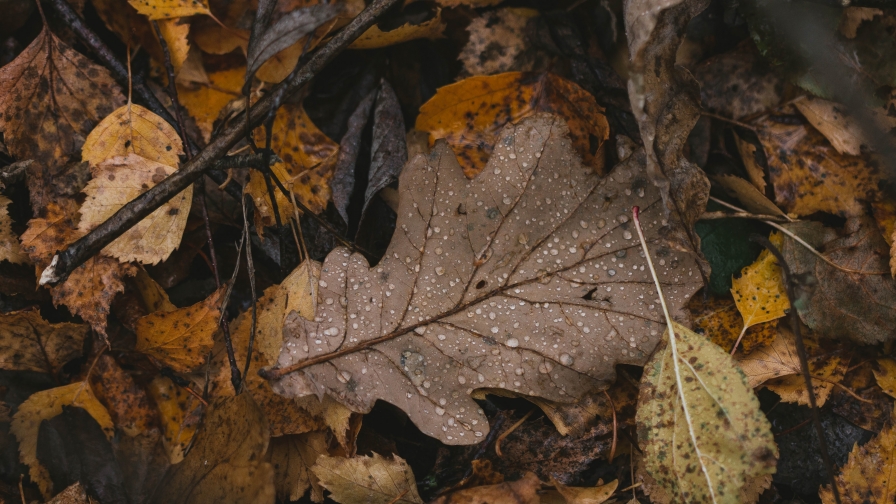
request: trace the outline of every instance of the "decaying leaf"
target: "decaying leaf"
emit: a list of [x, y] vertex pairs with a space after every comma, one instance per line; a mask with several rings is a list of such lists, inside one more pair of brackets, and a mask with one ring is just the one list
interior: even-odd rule
[[80, 483], [75, 483], [58, 494], [46, 504], [90, 504], [90, 501], [84, 489]]
[[368, 412], [378, 398], [399, 406], [423, 432], [448, 444], [475, 444], [488, 431], [487, 418], [470, 396], [475, 388], [494, 388], [569, 403], [613, 378], [615, 363], [643, 364], [660, 338], [662, 314], [629, 217], [633, 204], [643, 208], [647, 237], [658, 248], [660, 277], [669, 287], [673, 312], [677, 312], [701, 285], [692, 257], [662, 245], [663, 214], [658, 195], [634, 155], [603, 179], [581, 163], [568, 138], [562, 118], [541, 114], [506, 127], [485, 170], [474, 180], [467, 180], [450, 148], [440, 141], [428, 158], [420, 154], [404, 168], [399, 183], [401, 198], [395, 235], [382, 261], [371, 269], [364, 257], [340, 248], [330, 254], [322, 267], [317, 313], [313, 322], [288, 314], [278, 366], [306, 365], [303, 370], [283, 375], [274, 385], [277, 392], [293, 397], [327, 394], [358, 412]]
[[538, 477], [532, 472], [528, 472], [520, 479], [513, 482], [504, 482], [492, 485], [485, 485], [456, 491], [443, 496], [435, 500], [432, 504], [537, 504], [541, 502], [538, 492], [542, 485]]
[[752, 41], [747, 40], [728, 52], [710, 58], [700, 64], [695, 70], [694, 75], [700, 83], [702, 104], [709, 110], [728, 118], [739, 119], [756, 114], [778, 105], [782, 98], [784, 90], [784, 82], [773, 73], [771, 67], [764, 62]]
[[84, 143], [81, 153], [82, 160], [89, 162], [92, 167], [112, 158], [136, 154], [150, 161], [173, 167], [179, 164], [178, 156], [183, 154], [182, 142], [176, 130], [164, 120], [145, 108], [135, 104], [128, 103], [113, 112], [102, 120], [90, 133]]
[[675, 324], [676, 346], [670, 345], [668, 329], [653, 358], [645, 365], [637, 414], [639, 444], [644, 452], [647, 472], [677, 501], [688, 502], [739, 503], [739, 494], [747, 479], [775, 473], [777, 453], [769, 422], [759, 408], [759, 404], [743, 373], [724, 350], [682, 326]]
[[274, 470], [270, 463], [264, 461], [264, 455], [267, 450], [269, 439], [266, 419], [249, 394], [244, 393], [237, 396], [217, 399], [211, 404], [190, 451], [181, 463], [171, 467], [158, 488], [154, 501], [175, 504], [213, 504], [224, 502], [239, 504], [271, 504], [275, 503]]
[[12, 232], [12, 221], [7, 208], [12, 201], [4, 196], [0, 196], [0, 261], [8, 261], [21, 264], [29, 262], [28, 256], [22, 251], [21, 246], [16, 235]]
[[110, 415], [116, 428], [128, 436], [134, 437], [143, 433], [157, 424], [157, 415], [146, 392], [139, 386], [131, 375], [125, 371], [111, 355], [106, 353], [96, 358], [89, 379], [91, 388], [98, 399], [106, 408]]
[[299, 499], [312, 487], [312, 501], [317, 502], [323, 501], [323, 491], [311, 470], [319, 457], [327, 455], [327, 434], [318, 430], [304, 434], [283, 436], [272, 438], [268, 455], [268, 460], [274, 468], [275, 477], [274, 481], [278, 498], [285, 501], [294, 501]]
[[157, 20], [177, 18], [201, 14], [211, 14], [208, 5], [207, 0], [128, 0], [128, 3], [140, 13], [146, 16], [151, 20]]
[[[802, 216], [821, 211], [846, 217], [861, 215], [864, 211], [864, 202], [877, 199], [881, 177], [877, 165], [863, 157], [839, 154], [819, 132], [809, 125], [778, 122], [775, 115], [768, 115], [755, 123], [757, 135], [764, 149], [768, 163], [770, 179], [775, 191], [775, 202], [786, 212]], [[792, 113], [792, 109], [776, 109], [777, 114]]]
[[[80, 210], [79, 230], [86, 233], [110, 217], [127, 203], [157, 184], [176, 171], [174, 167], [147, 159], [137, 154], [132, 153], [122, 157], [115, 157], [102, 162], [92, 169], [93, 177], [84, 190], [87, 197]], [[180, 244], [185, 228], [192, 200], [192, 185], [160, 207], [104, 248], [103, 253], [125, 262], [136, 261], [146, 264], [155, 264], [166, 259]]]
[[324, 488], [330, 492], [330, 498], [342, 504], [361, 502], [372, 504], [408, 503], [417, 504], [424, 503], [418, 494], [413, 473], [407, 463], [395, 454], [391, 460], [374, 453], [372, 457], [360, 456], [349, 458], [321, 455], [311, 470], [317, 477]]
[[888, 248], [871, 220], [863, 217], [848, 220], [841, 233], [815, 222], [790, 223], [786, 227], [836, 264], [862, 273], [850, 273], [834, 268], [791, 239], [785, 238], [782, 252], [794, 275], [810, 274], [818, 284], [804, 292], [805, 299], [794, 303], [803, 322], [821, 336], [831, 338], [848, 338], [868, 345], [892, 338], [892, 328], [896, 326], [896, 282], [890, 274]]
[[78, 382], [34, 393], [24, 402], [19, 407], [11, 422], [10, 431], [18, 441], [21, 461], [30, 467], [29, 476], [37, 483], [45, 497], [51, 496], [52, 484], [49, 473], [38, 461], [37, 456], [38, 433], [41, 421], [50, 419], [62, 413], [63, 406], [72, 405], [85, 409], [100, 425], [110, 439], [114, 431], [112, 420], [104, 406], [97, 400], [88, 384], [84, 382]]
[[[758, 350], [748, 355], [738, 356], [737, 360], [747, 378], [751, 389], [762, 385], [778, 394], [783, 402], [792, 402], [804, 405], [810, 405], [792, 332], [785, 328], [779, 326], [776, 338], [770, 346]], [[835, 384], [842, 380], [847, 369], [848, 361], [837, 354], [826, 350], [813, 340], [804, 337], [813, 388], [818, 406], [823, 406], [833, 390]]]
[[176, 385], [168, 377], [158, 376], [148, 385], [148, 391], [156, 405], [158, 409], [162, 430], [164, 447], [171, 464], [178, 464], [183, 460], [186, 449], [190, 444], [196, 431], [201, 415], [201, 404], [196, 397]]
[[224, 291], [224, 286], [204, 300], [191, 306], [168, 312], [153, 313], [139, 319], [136, 328], [137, 340], [136, 349], [158, 360], [178, 372], [189, 372], [205, 362], [206, 355], [213, 345], [213, 336], [218, 328], [218, 321], [221, 311], [220, 301]]
[[536, 71], [546, 67], [550, 56], [544, 52], [532, 47], [530, 29], [539, 14], [537, 10], [532, 9], [508, 7], [484, 12], [472, 20], [467, 28], [469, 39], [458, 57], [464, 67], [461, 76], [486, 75], [514, 71]]
[[68, 323], [51, 324], [45, 321], [37, 310], [29, 309], [0, 315], [0, 369], [9, 370], [25, 370], [48, 373], [54, 375], [60, 371], [62, 366], [75, 357], [81, 355], [84, 341], [89, 329], [87, 325]]
[[807, 97], [792, 103], [808, 121], [813, 126], [824, 136], [839, 153], [857, 156], [861, 154], [861, 146], [865, 142], [862, 137], [862, 131], [860, 125], [846, 112], [844, 107], [834, 102], [813, 97]]
[[[774, 256], [767, 250], [763, 250], [755, 262], [742, 270], [739, 278], [732, 279], [732, 287], [731, 292], [738, 309], [743, 318], [745, 327], [749, 327], [757, 324], [774, 320], [785, 316], [790, 307], [781, 271]], [[779, 233], [771, 233], [769, 241], [779, 249], [783, 243], [783, 235]]]
[[435, 39], [442, 37], [445, 26], [441, 18], [441, 9], [438, 9], [432, 18], [422, 23], [415, 25], [410, 23], [406, 23], [394, 29], [385, 32], [375, 25], [370, 28], [359, 37], [350, 45], [349, 49], [372, 49], [384, 47], [422, 38]]
[[439, 89], [434, 97], [421, 106], [415, 128], [430, 133], [430, 146], [438, 139], [445, 138], [457, 156], [465, 174], [471, 179], [484, 168], [496, 146], [497, 137], [507, 124], [514, 124], [538, 112], [553, 112], [563, 117], [568, 123], [573, 144], [580, 157], [599, 174], [604, 174], [604, 152], [601, 148], [609, 137], [609, 126], [601, 108], [591, 95], [574, 83], [551, 74], [529, 74], [518, 72], [510, 72], [497, 75], [472, 77]]
[[[846, 504], [875, 503], [891, 503], [896, 497], [896, 480], [892, 476], [896, 468], [896, 428], [892, 422], [888, 426], [869, 442], [861, 446], [854, 445], [847, 463], [836, 477], [836, 482], [842, 502]], [[830, 485], [826, 485], [819, 489], [819, 496], [824, 504], [832, 504], [836, 502]]]
[[[744, 326], [744, 320], [732, 298], [712, 298], [703, 301], [702, 296], [693, 296], [688, 306], [691, 313], [695, 331], [703, 335], [724, 349], [731, 349], [740, 337]], [[768, 346], [776, 339], [777, 331], [777, 321], [757, 324], [747, 328], [741, 339], [741, 344], [739, 348], [748, 354], [757, 348]]]

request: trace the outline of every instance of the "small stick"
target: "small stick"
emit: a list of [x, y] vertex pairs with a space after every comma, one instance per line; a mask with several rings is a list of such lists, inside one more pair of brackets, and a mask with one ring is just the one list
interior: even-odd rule
[[746, 123], [739, 121], [723, 116], [705, 111], [701, 111], [701, 115], [715, 119], [735, 125], [753, 131], [757, 130], [755, 127]]
[[501, 441], [511, 434], [515, 430], [531, 416], [535, 409], [532, 409], [527, 413], [519, 420], [512, 425], [499, 436], [497, 438], [495, 442], [495, 452], [499, 457], [503, 457], [500, 447]]
[[[254, 264], [251, 252], [251, 243], [246, 248], [246, 257], [252, 301], [251, 316], [251, 325], [246, 358], [243, 375], [248, 376], [252, 353], [256, 334], [257, 318], [257, 297]], [[244, 238], [249, 244], [249, 228], [247, 214], [246, 197], [242, 197], [242, 203], [244, 230]]]
[[615, 454], [617, 443], [617, 418], [615, 405], [612, 399], [605, 389], [603, 392], [607, 398], [610, 404], [612, 409], [613, 421], [613, 438], [611, 446], [610, 453], [608, 460], [609, 463], [612, 463]]
[[[225, 312], [223, 308], [219, 320], [219, 326], [222, 326], [231, 375], [231, 382], [237, 395], [241, 392], [242, 388], [241, 377], [236, 360], [228, 323], [225, 319]], [[239, 260], [244, 243], [248, 247], [252, 246], [246, 242], [245, 233], [241, 238], [238, 248], [235, 268], [228, 286], [222, 304], [222, 308], [228, 304], [237, 276], [239, 269]]]

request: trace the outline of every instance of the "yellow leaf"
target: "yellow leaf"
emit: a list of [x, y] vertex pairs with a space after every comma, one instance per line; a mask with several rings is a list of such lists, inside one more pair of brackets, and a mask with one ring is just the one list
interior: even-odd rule
[[136, 346], [137, 350], [157, 359], [167, 366], [178, 372], [189, 372], [204, 363], [208, 352], [213, 344], [213, 336], [218, 328], [218, 321], [221, 312], [220, 299], [224, 291], [223, 286], [205, 300], [188, 307], [168, 312], [154, 313], [138, 319], [136, 330], [137, 342]]
[[89, 162], [92, 167], [112, 158], [134, 154], [155, 162], [174, 167], [179, 164], [178, 155], [183, 154], [182, 141], [174, 128], [159, 116], [139, 105], [129, 103], [117, 109], [99, 123], [89, 134], [82, 149], [82, 160]]
[[[767, 322], [785, 316], [790, 305], [786, 292], [781, 271], [774, 256], [768, 250], [763, 250], [756, 261], [742, 270], [740, 278], [733, 278], [731, 291], [738, 309], [743, 317], [745, 327], [749, 327], [763, 322]], [[783, 244], [783, 236], [775, 231], [770, 237], [770, 242], [780, 249]]]
[[0, 196], [0, 261], [6, 260], [12, 263], [24, 264], [30, 262], [27, 255], [23, 252], [18, 239], [11, 229], [12, 220], [8, 212], [8, 206], [12, 201], [4, 196]]
[[885, 393], [892, 397], [896, 398], [896, 361], [890, 358], [882, 358], [877, 360], [880, 370], [874, 370], [873, 372], [878, 384]]
[[349, 46], [350, 49], [372, 49], [384, 47], [422, 38], [435, 39], [442, 37], [445, 26], [441, 19], [441, 9], [437, 9], [434, 18], [417, 25], [413, 25], [409, 22], [404, 24], [397, 28], [386, 32], [381, 31], [377, 25], [372, 26]]
[[160, 32], [168, 47], [170, 59], [176, 76], [179, 73], [188, 55], [190, 47], [187, 37], [190, 30], [190, 25], [185, 19], [165, 19], [158, 22]]
[[341, 504], [351, 504], [362, 502], [369, 504], [411, 503], [418, 504], [424, 503], [417, 492], [415, 479], [411, 469], [405, 461], [396, 455], [390, 461], [374, 452], [373, 457], [359, 456], [351, 458], [320, 456], [311, 470], [319, 479], [322, 486], [330, 492], [329, 498]]
[[[287, 104], [279, 109], [275, 117], [272, 130], [271, 147], [284, 162], [275, 164], [272, 168], [285, 187], [295, 194], [297, 199], [314, 212], [319, 213], [325, 208], [330, 196], [329, 180], [333, 173], [338, 145], [317, 128], [300, 106]], [[266, 185], [260, 174], [255, 174], [245, 190], [252, 195], [254, 202], [265, 201], [260, 208], [271, 207]], [[264, 128], [258, 128], [256, 132], [256, 141], [261, 145], [265, 144]], [[269, 214], [273, 221], [273, 213]]]
[[26, 370], [47, 373], [54, 375], [71, 359], [81, 355], [83, 343], [89, 329], [87, 325], [68, 323], [51, 324], [44, 320], [36, 309], [27, 309], [0, 315], [0, 369], [9, 370]]
[[614, 493], [618, 485], [618, 479], [606, 484], [600, 484], [595, 487], [573, 487], [564, 485], [559, 482], [552, 476], [550, 481], [565, 500], [567, 504], [600, 504], [608, 500]]
[[[877, 436], [862, 446], [854, 445], [847, 463], [836, 477], [836, 482], [841, 498], [843, 504], [890, 503], [896, 499], [896, 478], [891, 477], [896, 470], [896, 429], [892, 421]], [[836, 502], [830, 485], [820, 487], [819, 496], [824, 504], [832, 504]]]
[[498, 135], [508, 123], [515, 123], [538, 112], [553, 112], [563, 117], [567, 122], [572, 143], [584, 162], [600, 174], [604, 174], [604, 155], [602, 146], [609, 137], [609, 128], [604, 112], [591, 95], [574, 83], [548, 73], [537, 75], [518, 72], [510, 72], [496, 75], [472, 77], [439, 89], [434, 97], [421, 106], [415, 128], [430, 133], [430, 146], [438, 139], [444, 138], [457, 156], [466, 176], [471, 179], [483, 169], [492, 153]]
[[128, 3], [132, 6], [140, 13], [146, 16], [151, 20], [156, 20], [176, 18], [200, 14], [211, 14], [206, 0], [128, 0]]
[[160, 285], [141, 267], [138, 271], [134, 278], [134, 282], [141, 297], [148, 313], [174, 311], [177, 307], [170, 302], [168, 295]]
[[[693, 296], [687, 305], [692, 317], [696, 332], [700, 332], [722, 348], [730, 350], [740, 336], [741, 332], [744, 328], [743, 320], [733, 299], [713, 297], [705, 301], [702, 296]], [[767, 346], [775, 340], [777, 332], [777, 322], [768, 322], [755, 325], [747, 329], [742, 339], [740, 347], [744, 353], [749, 353], [758, 348]]]
[[158, 376], [149, 385], [147, 390], [157, 406], [160, 418], [163, 435], [163, 444], [171, 464], [177, 464], [183, 460], [186, 449], [191, 442], [201, 419], [202, 406], [198, 399], [184, 389], [176, 385], [168, 377]]
[[[83, 190], [87, 197], [80, 210], [81, 218], [78, 228], [82, 232], [86, 233], [110, 217], [123, 206], [163, 180], [176, 170], [172, 167], [131, 153], [124, 157], [115, 157], [101, 163], [92, 170], [94, 177]], [[192, 185], [164, 204], [103, 249], [103, 253], [116, 258], [123, 262], [135, 261], [147, 264], [155, 264], [166, 259], [179, 245], [185, 229], [192, 198]]]
[[683, 500], [689, 502], [740, 503], [739, 494], [749, 478], [775, 473], [777, 451], [768, 420], [759, 408], [759, 403], [743, 373], [726, 352], [703, 337], [678, 324], [674, 324], [675, 342], [670, 341], [668, 328], [654, 355], [645, 366], [636, 418], [646, 470], [669, 495], [686, 496]]
[[189, 85], [178, 83], [178, 93], [181, 103], [195, 120], [206, 142], [210, 139], [214, 122], [223, 108], [234, 99], [242, 97], [241, 90], [245, 75], [245, 66], [232, 69], [208, 73], [209, 85], [195, 84]]
[[11, 422], [10, 431], [18, 439], [21, 462], [29, 466], [31, 479], [37, 483], [43, 495], [48, 498], [51, 494], [52, 484], [48, 471], [39, 464], [37, 457], [37, 445], [39, 428], [41, 421], [50, 419], [62, 413], [63, 406], [76, 406], [84, 409], [97, 421], [109, 438], [113, 436], [114, 428], [110, 415], [102, 404], [97, 400], [88, 384], [84, 382], [78, 382], [68, 385], [34, 393], [20, 405]]

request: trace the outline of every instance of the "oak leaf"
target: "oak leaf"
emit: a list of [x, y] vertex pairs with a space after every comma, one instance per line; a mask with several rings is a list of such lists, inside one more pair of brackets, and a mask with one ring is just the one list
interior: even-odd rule
[[185, 17], [200, 14], [205, 14], [212, 15], [206, 0], [128, 0], [128, 3], [140, 13], [146, 16], [151, 20], [158, 20]]
[[350, 45], [348, 49], [374, 49], [384, 47], [422, 38], [431, 39], [441, 38], [446, 25], [441, 20], [441, 9], [437, 9], [436, 13], [431, 19], [415, 25], [408, 22], [394, 29], [384, 32], [376, 25], [372, 26]]
[[47, 373], [53, 375], [59, 372], [64, 364], [76, 357], [81, 355], [83, 343], [89, 329], [87, 325], [70, 323], [51, 324], [43, 319], [38, 311], [34, 309], [25, 310], [0, 314], [0, 369], [9, 370], [24, 370]]
[[[743, 318], [744, 327], [750, 327], [764, 322], [768, 322], [785, 316], [790, 307], [781, 271], [776, 259], [768, 250], [762, 250], [756, 261], [752, 264], [742, 269], [740, 278], [732, 278], [732, 287], [731, 292], [738, 309]], [[779, 233], [772, 233], [769, 239], [772, 244], [779, 248], [783, 243], [783, 235]]]
[[785, 238], [782, 253], [794, 275], [811, 275], [818, 285], [804, 291], [804, 299], [795, 304], [801, 319], [820, 336], [831, 338], [849, 338], [860, 343], [871, 344], [892, 338], [892, 328], [896, 326], [896, 282], [890, 274], [888, 247], [869, 218], [848, 219], [843, 230], [839, 232], [815, 222], [803, 222], [787, 224], [787, 228], [839, 266], [857, 271], [853, 273], [832, 267], [792, 239]]
[[38, 461], [37, 456], [38, 433], [41, 421], [50, 419], [62, 413], [63, 406], [77, 406], [87, 411], [102, 427], [107, 437], [111, 438], [114, 431], [112, 420], [104, 406], [97, 400], [88, 384], [84, 382], [78, 382], [34, 393], [20, 405], [11, 422], [10, 431], [18, 439], [20, 460], [30, 468], [29, 474], [32, 480], [37, 483], [45, 498], [51, 495], [53, 485], [48, 472]]
[[12, 201], [4, 196], [0, 196], [0, 261], [9, 261], [12, 263], [24, 264], [29, 262], [28, 256], [22, 250], [18, 238], [12, 231], [12, 221], [7, 208]]
[[343, 504], [362, 502], [373, 504], [407, 503], [418, 504], [424, 503], [417, 492], [415, 477], [408, 464], [395, 454], [391, 460], [374, 453], [372, 457], [362, 456], [348, 458], [320, 455], [311, 470], [319, 479], [321, 485], [330, 492], [329, 498]]
[[586, 164], [602, 175], [605, 171], [603, 145], [609, 137], [609, 126], [602, 109], [591, 95], [574, 83], [549, 73], [537, 75], [519, 72], [509, 72], [491, 76], [475, 76], [438, 89], [435, 96], [421, 106], [415, 128], [430, 133], [430, 146], [438, 139], [445, 138], [457, 156], [466, 176], [472, 178], [484, 168], [495, 147], [498, 135], [507, 124], [513, 124], [538, 112], [553, 112], [563, 117], [567, 122], [574, 147]]
[[223, 286], [205, 299], [191, 306], [168, 312], [153, 313], [138, 319], [136, 330], [137, 340], [136, 349], [158, 360], [178, 372], [190, 372], [205, 362], [206, 355], [214, 343], [213, 337], [218, 328], [221, 311], [220, 301], [224, 291]]
[[328, 394], [357, 412], [368, 412], [378, 398], [399, 406], [423, 432], [448, 444], [474, 444], [488, 431], [487, 418], [470, 396], [474, 389], [493, 388], [569, 403], [613, 378], [615, 363], [643, 364], [660, 338], [662, 314], [629, 217], [633, 204], [644, 208], [647, 235], [661, 253], [659, 276], [669, 287], [673, 312], [677, 312], [701, 284], [691, 256], [661, 244], [664, 224], [658, 191], [648, 180], [634, 155], [602, 180], [577, 158], [560, 117], [539, 115], [506, 127], [485, 170], [474, 180], [467, 180], [449, 147], [440, 141], [430, 156], [417, 155], [403, 170], [399, 183], [401, 198], [394, 237], [382, 261], [372, 269], [361, 255], [337, 248], [322, 265], [317, 311], [313, 322], [291, 313], [287, 317], [278, 367], [303, 370], [297, 372], [273, 371], [275, 391], [293, 397]]
[[[892, 502], [896, 496], [896, 480], [891, 476], [896, 469], [896, 428], [892, 422], [870, 441], [862, 446], [855, 444], [844, 467], [836, 477], [836, 482], [843, 504], [880, 503]], [[832, 504], [836, 501], [829, 484], [819, 488], [819, 496], [824, 504]]]
[[663, 341], [650, 361], [645, 365], [637, 413], [638, 435], [648, 473], [675, 501], [690, 502], [739, 503], [741, 490], [749, 479], [775, 473], [777, 450], [768, 421], [759, 408], [759, 403], [744, 375], [726, 352], [703, 337], [678, 324], [674, 324], [675, 344], [671, 344], [668, 329]]
[[10, 153], [19, 160], [31, 159], [36, 161], [29, 173], [35, 180], [29, 182], [33, 207], [37, 210], [53, 199], [50, 181], [60, 167], [79, 151], [86, 135], [104, 117], [125, 102], [124, 98], [107, 71], [78, 53], [44, 28], [31, 44], [21, 52], [15, 60], [0, 69], [0, 129]]
[[214, 504], [224, 502], [262, 504], [275, 504], [274, 470], [270, 463], [263, 461], [269, 442], [267, 422], [262, 412], [255, 404], [250, 394], [244, 393], [234, 397], [218, 398], [212, 403], [205, 415], [202, 427], [197, 434], [192, 447], [181, 463], [171, 467], [159, 485], [153, 502], [164, 502], [174, 504]]
[[182, 142], [176, 130], [164, 120], [149, 110], [139, 105], [129, 103], [114, 111], [100, 122], [90, 133], [84, 143], [81, 153], [82, 160], [89, 162], [92, 168], [111, 158], [136, 154], [151, 161], [173, 167], [179, 164], [178, 156], [183, 154]]
[[[82, 233], [86, 233], [112, 216], [123, 206], [163, 180], [177, 170], [173, 166], [153, 161], [133, 153], [123, 157], [114, 157], [102, 162], [92, 169], [93, 177], [84, 190], [87, 197], [80, 210], [81, 217], [78, 227]], [[103, 254], [114, 257], [123, 262], [136, 261], [146, 264], [155, 264], [166, 259], [180, 244], [186, 225], [192, 200], [192, 185], [154, 211], [103, 249]]]

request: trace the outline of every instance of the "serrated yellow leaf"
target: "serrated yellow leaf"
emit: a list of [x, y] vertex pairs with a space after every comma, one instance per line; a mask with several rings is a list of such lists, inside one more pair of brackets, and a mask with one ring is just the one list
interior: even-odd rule
[[352, 458], [320, 456], [311, 470], [320, 480], [321, 485], [331, 492], [330, 498], [342, 504], [350, 504], [361, 502], [372, 504], [408, 503], [419, 504], [423, 502], [417, 491], [414, 475], [409, 466], [404, 460], [395, 454], [391, 460], [374, 453], [372, 457], [358, 456]]
[[82, 160], [89, 162], [92, 168], [111, 158], [135, 154], [154, 162], [174, 167], [179, 163], [178, 155], [183, 154], [182, 142], [176, 130], [164, 120], [149, 110], [136, 104], [126, 104], [113, 112], [99, 123], [89, 134], [82, 149]]

